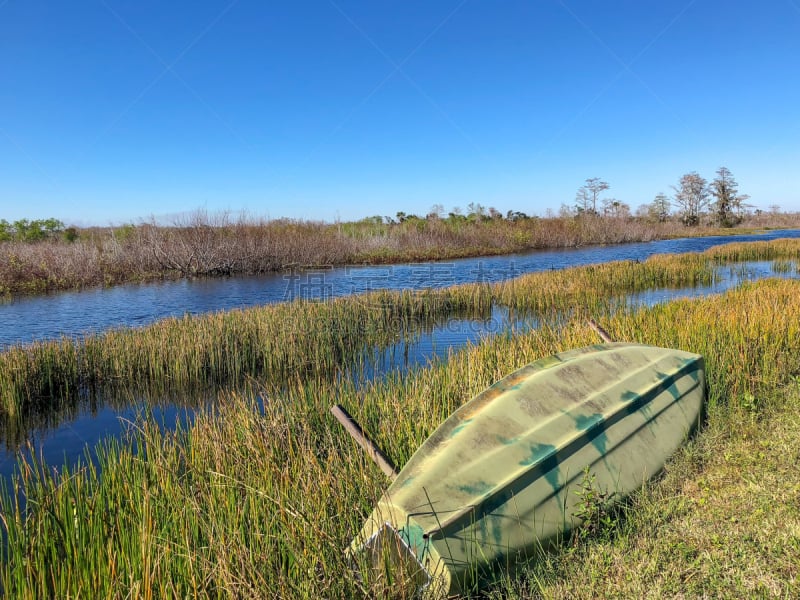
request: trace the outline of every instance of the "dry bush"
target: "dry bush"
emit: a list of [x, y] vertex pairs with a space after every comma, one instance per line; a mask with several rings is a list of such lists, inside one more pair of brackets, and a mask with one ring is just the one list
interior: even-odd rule
[[[677, 221], [653, 222], [631, 217], [612, 218], [589, 214], [548, 218], [524, 218], [513, 221], [501, 218], [409, 218], [399, 223], [386, 223], [378, 217], [353, 223], [327, 223], [284, 219], [262, 222], [243, 216], [233, 220], [227, 212], [213, 216], [202, 210], [177, 218], [168, 225], [151, 222], [117, 228], [82, 230], [77, 242], [50, 240], [36, 243], [0, 242], [0, 294], [25, 294], [166, 278], [268, 273], [289, 268], [369, 263], [397, 263], [523, 252], [536, 249], [575, 247], [587, 245], [625, 243], [729, 231], [685, 227]], [[800, 214], [769, 214], [751, 216], [741, 227], [800, 227]]]

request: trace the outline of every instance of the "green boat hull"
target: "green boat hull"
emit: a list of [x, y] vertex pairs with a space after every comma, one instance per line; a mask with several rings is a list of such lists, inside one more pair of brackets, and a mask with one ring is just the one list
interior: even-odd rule
[[686, 352], [634, 344], [615, 343], [592, 346], [555, 355], [530, 364], [499, 381], [454, 412], [418, 449], [385, 493], [349, 550], [378, 569], [396, 570], [435, 598], [478, 588], [492, 570], [507, 567], [562, 538], [578, 521], [575, 515], [580, 498], [576, 494], [588, 468], [599, 491], [623, 496], [637, 489], [660, 469], [699, 422], [705, 395], [703, 357]]

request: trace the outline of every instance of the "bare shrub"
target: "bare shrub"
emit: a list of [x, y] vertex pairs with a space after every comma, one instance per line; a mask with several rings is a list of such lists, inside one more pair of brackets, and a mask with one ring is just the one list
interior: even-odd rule
[[[267, 273], [286, 269], [362, 263], [398, 263], [508, 253], [539, 249], [646, 241], [686, 235], [687, 229], [677, 218], [660, 222], [627, 216], [608, 217], [587, 213], [545, 218], [492, 218], [478, 213], [423, 219], [411, 216], [398, 223], [375, 217], [352, 223], [328, 223], [283, 219], [261, 222], [242, 216], [234, 220], [227, 212], [211, 216], [205, 211], [195, 211], [162, 226], [153, 219], [135, 226], [82, 229], [70, 241], [55, 238], [36, 242], [0, 241], [0, 294], [24, 294], [167, 278]], [[740, 227], [800, 227], [800, 214], [774, 212], [747, 214]], [[709, 229], [691, 228], [692, 235], [708, 234]]]

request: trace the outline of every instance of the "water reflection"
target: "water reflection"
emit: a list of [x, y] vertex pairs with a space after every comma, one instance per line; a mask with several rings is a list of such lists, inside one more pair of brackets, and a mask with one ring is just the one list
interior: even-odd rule
[[763, 241], [800, 236], [800, 229], [752, 235], [678, 239], [653, 242], [542, 251], [519, 254], [416, 264], [313, 269], [308, 271], [250, 277], [186, 280], [138, 285], [134, 284], [105, 289], [94, 289], [21, 299], [0, 305], [0, 349], [15, 344], [63, 336], [78, 337], [88, 332], [97, 332], [120, 326], [141, 326], [163, 318], [268, 304], [295, 298], [323, 298], [336, 297], [378, 289], [420, 289], [445, 287], [461, 283], [504, 281], [526, 273], [621, 260], [643, 260], [655, 254], [695, 252], [730, 242]]
[[[35, 406], [20, 418], [0, 423], [0, 433], [6, 449], [0, 456], [0, 476], [8, 476], [14, 469], [19, 448], [30, 442], [27, 452], [33, 452], [51, 465], [72, 464], [88, 450], [90, 459], [93, 447], [103, 438], [121, 436], [126, 429], [145, 409], [165, 427], [174, 428], [176, 423], [189, 421], [198, 409], [208, 406], [217, 398], [217, 392], [210, 389], [178, 392], [134, 391], [123, 389], [96, 393], [86, 392], [53, 404]], [[483, 337], [500, 334], [508, 335], [538, 327], [538, 315], [513, 312], [502, 306], [494, 306], [488, 314], [452, 315], [448, 318], [415, 324], [399, 332], [396, 339], [378, 345], [352, 349], [354, 353], [341, 357], [338, 375], [362, 380], [381, 377], [391, 372], [407, 370], [446, 357], [449, 353], [470, 343], [479, 343]], [[795, 278], [799, 277], [797, 264], [791, 261], [758, 261], [716, 267], [712, 284], [705, 286], [651, 290], [621, 297], [621, 301], [636, 305], [649, 305], [681, 297], [695, 297], [725, 291], [743, 282], [772, 276]], [[370, 269], [370, 282], [377, 271]], [[357, 365], [353, 371], [346, 371], [349, 365]], [[301, 278], [297, 286], [307, 281]]]
[[420, 332], [412, 339], [404, 340], [384, 349], [372, 348], [364, 350], [363, 369], [349, 372], [349, 376], [354, 380], [369, 380], [382, 377], [391, 372], [404, 372], [417, 367], [425, 367], [433, 361], [447, 358], [448, 354], [469, 344], [477, 344], [485, 337], [500, 334], [512, 334], [516, 332], [530, 330], [538, 325], [540, 319], [534, 315], [524, 315], [512, 313], [508, 308], [501, 306], [493, 306], [490, 315], [482, 319], [452, 318], [443, 323], [436, 324], [428, 329]]
[[492, 323], [491, 312], [480, 309], [451, 309], [447, 316], [404, 319], [398, 317], [385, 332], [363, 337], [362, 347], [347, 345], [333, 353], [334, 359], [329, 363], [314, 362], [292, 369], [250, 373], [251, 381], [228, 381], [216, 388], [202, 382], [194, 389], [170, 387], [169, 378], [139, 389], [112, 384], [99, 388], [82, 388], [62, 397], [29, 403], [21, 413], [13, 416], [0, 414], [0, 435], [4, 448], [0, 457], [0, 476], [7, 476], [14, 470], [17, 452], [42, 456], [49, 465], [71, 464], [85, 454], [87, 444], [92, 449], [100, 439], [110, 437], [120, 437], [129, 425], [144, 411], [166, 427], [174, 428], [177, 421], [186, 421], [197, 411], [212, 406], [227, 384], [240, 388], [254, 382], [260, 389], [277, 392], [299, 377], [322, 377], [330, 379], [353, 368], [378, 377], [389, 367], [380, 364], [380, 354], [392, 355], [396, 348], [405, 347], [408, 355], [423, 357], [426, 350], [425, 344], [418, 346], [419, 340], [435, 338], [434, 332], [452, 328], [454, 323]]
[[191, 423], [198, 409], [209, 404], [210, 396], [202, 398], [160, 398], [138, 395], [129, 392], [117, 396], [109, 405], [100, 400], [92, 406], [86, 406], [79, 403], [69, 403], [58, 410], [25, 415], [26, 419], [2, 423], [4, 448], [0, 455], [0, 477], [8, 478], [17, 468], [17, 457], [23, 457], [30, 463], [33, 458], [53, 468], [65, 465], [73, 465], [79, 460], [96, 462], [96, 445], [103, 440], [113, 438], [122, 438], [145, 414], [164, 429], [174, 429], [180, 424]]
[[768, 277], [791, 278], [800, 278], [796, 269], [787, 271], [780, 269], [775, 269], [775, 261], [753, 261], [737, 264], [720, 266], [716, 268], [711, 285], [705, 286], [674, 288], [667, 288], [648, 290], [630, 295], [626, 300], [630, 305], [643, 306], [669, 301], [674, 299], [699, 297], [711, 294], [723, 293], [745, 282], [754, 281]]

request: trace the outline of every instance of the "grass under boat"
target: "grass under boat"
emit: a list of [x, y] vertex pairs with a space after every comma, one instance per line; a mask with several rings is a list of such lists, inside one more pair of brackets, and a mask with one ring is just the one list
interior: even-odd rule
[[600, 493], [624, 498], [661, 470], [667, 460], [699, 423], [706, 392], [703, 356], [683, 351], [629, 343], [605, 343], [565, 352], [535, 361], [497, 382], [454, 412], [419, 448], [386, 491], [348, 550], [359, 565], [373, 569], [373, 575], [391, 577], [398, 585], [421, 588], [428, 597], [440, 597], [481, 588], [496, 568], [513, 568], [517, 561], [553, 544], [580, 521], [577, 491], [588, 472]]

